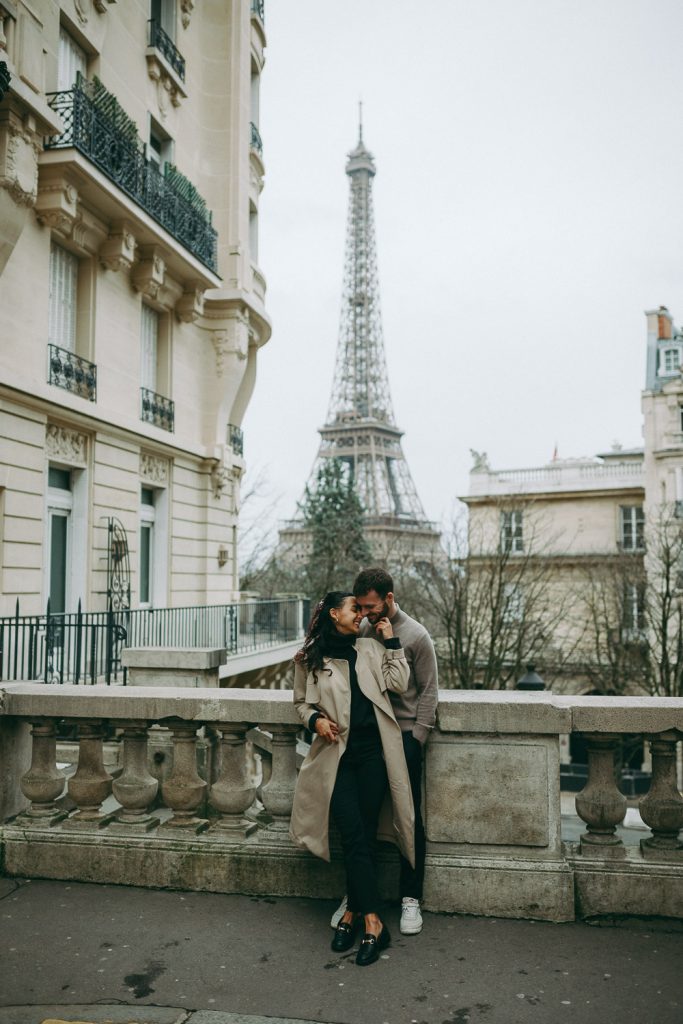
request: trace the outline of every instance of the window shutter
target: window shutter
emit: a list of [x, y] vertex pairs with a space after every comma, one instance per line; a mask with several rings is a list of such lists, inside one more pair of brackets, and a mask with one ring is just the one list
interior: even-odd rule
[[71, 90], [74, 85], [79, 71], [85, 78], [87, 64], [85, 52], [68, 33], [65, 29], [61, 27], [59, 39], [58, 66], [58, 91]]
[[48, 336], [50, 342], [70, 351], [75, 351], [76, 335], [76, 317], [78, 258], [53, 242], [50, 254], [50, 286]]
[[157, 360], [157, 347], [159, 314], [144, 303], [141, 308], [141, 361], [140, 376], [141, 386], [155, 392], [157, 384], [156, 376]]

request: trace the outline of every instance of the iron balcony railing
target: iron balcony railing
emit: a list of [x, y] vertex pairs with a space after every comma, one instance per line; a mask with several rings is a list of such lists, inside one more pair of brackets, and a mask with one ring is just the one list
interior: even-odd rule
[[49, 342], [48, 347], [48, 383], [55, 385], [78, 395], [91, 401], [96, 401], [97, 369], [96, 365], [70, 351]]
[[252, 122], [250, 122], [250, 147], [253, 148], [261, 157], [263, 154], [263, 146], [261, 137], [257, 126]]
[[122, 132], [104, 101], [93, 98], [103, 95], [81, 76], [71, 90], [49, 94], [49, 106], [62, 117], [65, 129], [60, 135], [48, 137], [44, 144], [46, 149], [75, 148], [85, 156], [116, 185], [185, 247], [191, 253], [213, 272], [217, 272], [217, 232], [212, 226], [210, 212], [199, 209], [184, 197], [173, 179], [164, 175], [153, 162], [146, 159], [144, 143], [134, 131]]
[[265, 0], [251, 0], [251, 13], [257, 15], [263, 23], [265, 19], [264, 17], [265, 9]]
[[227, 443], [232, 448], [233, 453], [241, 457], [244, 452], [244, 436], [242, 428], [233, 424], [228, 424], [227, 431]]
[[140, 388], [141, 396], [141, 419], [170, 432], [174, 431], [174, 401], [146, 388]]
[[82, 612], [80, 602], [76, 613], [51, 614], [49, 602], [45, 615], [21, 616], [18, 599], [14, 616], [0, 618], [0, 679], [8, 681], [27, 680], [58, 684], [126, 683], [126, 671], [120, 662], [123, 647], [205, 647], [224, 648], [232, 655], [254, 651], [301, 639], [309, 618], [309, 602], [298, 598], [249, 601], [224, 605], [114, 611], [110, 600], [107, 612]]
[[149, 45], [158, 50], [183, 82], [185, 81], [185, 60], [170, 37], [162, 27], [159, 21], [152, 19], [148, 22], [149, 26]]

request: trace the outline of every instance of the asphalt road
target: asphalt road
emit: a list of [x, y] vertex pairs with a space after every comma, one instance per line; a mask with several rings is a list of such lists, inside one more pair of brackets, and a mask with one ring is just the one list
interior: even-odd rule
[[241, 1024], [288, 1019], [343, 1024], [553, 1024], [558, 1021], [570, 1024], [683, 1024], [683, 922], [628, 920], [607, 927], [580, 923], [558, 924], [426, 914], [424, 932], [415, 938], [399, 936], [397, 907], [386, 914], [395, 941], [379, 962], [366, 969], [355, 967], [353, 953], [340, 956], [330, 952], [329, 902], [165, 891], [35, 880], [21, 883], [0, 878], [0, 1024], [40, 1024], [48, 1017], [59, 1020], [135, 1022], [142, 1024]]

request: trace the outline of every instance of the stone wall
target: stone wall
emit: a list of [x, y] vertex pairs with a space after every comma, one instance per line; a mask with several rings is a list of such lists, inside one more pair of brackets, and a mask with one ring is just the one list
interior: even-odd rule
[[[0, 688], [0, 764], [5, 781], [0, 791], [2, 863], [6, 874], [228, 892], [331, 897], [341, 894], [343, 878], [338, 848], [330, 866], [294, 848], [288, 837], [300, 731], [289, 693], [275, 691], [53, 686], [11, 683]], [[683, 916], [683, 801], [676, 784], [675, 753], [683, 734], [683, 700], [648, 698], [571, 698], [539, 693], [444, 692], [439, 703], [438, 726], [427, 747], [425, 779], [425, 821], [428, 843], [425, 904], [431, 910], [563, 921], [579, 916], [626, 914]], [[646, 734], [652, 748], [653, 782], [639, 809], [651, 832], [638, 846], [625, 846], [615, 832], [627, 806], [614, 781], [614, 754], [621, 735]], [[589, 779], [575, 805], [587, 828], [578, 843], [563, 841], [560, 827], [559, 736], [581, 731], [588, 737]], [[55, 764], [55, 726], [60, 719], [77, 726], [80, 750], [77, 770], [66, 782]], [[103, 741], [114, 729], [119, 737], [122, 770], [114, 778], [103, 768]], [[396, 856], [389, 848], [382, 856], [384, 893], [395, 896]], [[254, 749], [260, 749], [266, 768], [259, 784], [252, 771]], [[159, 743], [159, 727], [168, 731]]]

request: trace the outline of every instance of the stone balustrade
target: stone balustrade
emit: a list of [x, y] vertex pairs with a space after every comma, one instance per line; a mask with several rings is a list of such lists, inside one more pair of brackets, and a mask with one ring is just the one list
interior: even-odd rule
[[[293, 847], [287, 835], [298, 766], [302, 752], [302, 735], [289, 692], [148, 687], [121, 688], [0, 684], [0, 860], [7, 875], [262, 894], [335, 897], [345, 888], [336, 844], [330, 866]], [[439, 700], [438, 725], [426, 749], [425, 821], [428, 844], [425, 904], [435, 910], [559, 920], [603, 914], [683, 915], [683, 804], [676, 772], [676, 752], [683, 735], [683, 700], [647, 698], [581, 698], [532, 693], [445, 691]], [[615, 754], [624, 735], [646, 736], [651, 748], [653, 780], [639, 807], [650, 832], [639, 844], [625, 845], [617, 833], [627, 802], [615, 783]], [[587, 827], [578, 842], [562, 840], [560, 804], [559, 738], [576, 731], [584, 735], [588, 752], [588, 782], [576, 799], [576, 811]], [[57, 732], [63, 722], [77, 726], [78, 761], [68, 779], [58, 765]], [[396, 895], [396, 856], [389, 847], [382, 854], [382, 878], [386, 895]], [[105, 769], [103, 743], [114, 732], [121, 752], [118, 769]], [[263, 756], [263, 777], [254, 777], [254, 750]]]

